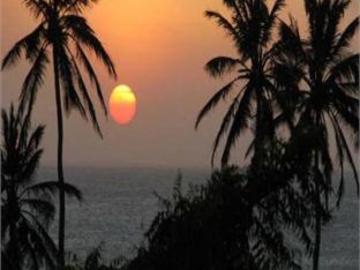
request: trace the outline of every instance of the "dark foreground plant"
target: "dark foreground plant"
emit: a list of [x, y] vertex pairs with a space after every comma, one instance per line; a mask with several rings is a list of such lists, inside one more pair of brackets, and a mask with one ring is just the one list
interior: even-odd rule
[[66, 264], [65, 269], [68, 270], [119, 270], [126, 267], [127, 261], [126, 257], [119, 257], [107, 263], [103, 257], [103, 244], [101, 244], [89, 252], [84, 260], [79, 259], [77, 255], [72, 253], [68, 253], [66, 257]]
[[[21, 110], [16, 112], [12, 105], [9, 112], [2, 110], [2, 135], [1, 158], [1, 237], [2, 267], [9, 270], [30, 269], [38, 270], [45, 266], [51, 269], [55, 268], [57, 264], [57, 248], [53, 241], [48, 234], [48, 227], [54, 218], [55, 212], [55, 208], [52, 195], [59, 190], [59, 185], [57, 181], [49, 182], [35, 182], [35, 176], [43, 151], [40, 146], [44, 131], [44, 126], [31, 127], [30, 118], [24, 116]], [[65, 184], [64, 189], [66, 194], [74, 196], [81, 200], [81, 195], [79, 191], [71, 185]]]
[[[312, 176], [312, 180], [303, 183], [302, 188], [312, 199], [314, 207], [315, 231], [315, 244], [313, 256], [313, 270], [319, 269], [319, 263], [321, 243], [321, 228], [328, 222], [332, 207], [330, 203], [333, 195], [339, 207], [345, 188], [345, 164], [347, 163], [353, 172], [359, 195], [359, 184], [356, 163], [352, 155], [352, 146], [358, 147], [359, 139], [359, 53], [352, 50], [351, 43], [356, 35], [359, 25], [359, 17], [354, 18], [342, 31], [340, 27], [347, 9], [352, 2], [349, 0], [305, 0], [304, 4], [307, 18], [307, 35], [303, 37], [300, 32], [295, 19], [291, 18], [290, 25], [284, 22], [280, 23], [280, 41], [276, 47], [274, 70], [274, 76], [277, 82], [278, 95], [283, 111], [279, 118], [285, 120], [294, 119], [291, 141], [298, 153], [307, 152], [302, 160], [309, 163]], [[340, 171], [339, 187], [335, 187], [332, 180], [335, 163], [331, 151], [333, 145], [338, 157], [337, 164]], [[354, 137], [354, 144], [350, 143], [350, 137]]]
[[[165, 208], [158, 213], [146, 235], [146, 244], [138, 250], [137, 256], [128, 264], [126, 270], [141, 269], [159, 270], [164, 269], [184, 270], [191, 269], [233, 269], [258, 270], [301, 269], [301, 257], [311, 248], [312, 244], [309, 234], [310, 211], [309, 206], [297, 189], [298, 179], [294, 175], [291, 161], [286, 160], [287, 156], [286, 147], [279, 143], [274, 143], [272, 150], [264, 158], [263, 171], [254, 171], [250, 169], [244, 173], [234, 167], [214, 172], [206, 185], [192, 188], [188, 195], [183, 195], [179, 182], [175, 186], [172, 200], [161, 199]], [[300, 242], [298, 247], [289, 245], [290, 235]], [[307, 169], [298, 167], [297, 172]]]

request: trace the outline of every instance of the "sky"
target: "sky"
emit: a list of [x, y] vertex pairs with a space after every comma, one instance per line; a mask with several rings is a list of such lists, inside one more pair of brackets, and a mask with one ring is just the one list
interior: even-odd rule
[[[101, 0], [84, 14], [114, 61], [119, 76], [116, 81], [109, 78], [101, 65], [95, 64], [103, 89], [107, 101], [112, 91], [119, 84], [130, 85], [137, 97], [137, 114], [131, 124], [124, 126], [117, 125], [112, 119], [101, 116], [100, 104], [97, 103], [100, 122], [104, 137], [102, 141], [93, 130], [91, 124], [83, 121], [75, 111], [65, 120], [65, 136], [64, 163], [68, 166], [91, 166], [98, 167], [131, 166], [160, 166], [181, 168], [194, 167], [210, 167], [211, 148], [226, 104], [221, 106], [195, 132], [194, 124], [198, 112], [215, 91], [221, 88], [230, 78], [212, 80], [205, 72], [203, 67], [211, 58], [221, 55], [236, 56], [231, 42], [215, 24], [204, 17], [204, 10], [225, 11], [220, 0]], [[45, 83], [39, 92], [33, 118], [34, 125], [39, 123], [47, 125], [43, 144], [44, 150], [43, 165], [54, 166], [56, 162], [57, 127], [52, 73], [49, 69]], [[20, 0], [1, 0], [2, 9], [1, 20], [1, 59], [15, 42], [33, 29], [36, 23]], [[16, 104], [23, 80], [30, 66], [23, 62], [18, 66], [2, 73], [2, 106], [8, 108], [11, 101]], [[290, 11], [300, 22], [303, 28], [304, 14], [301, 0], [291, 0], [283, 13], [286, 18]], [[238, 142], [233, 161], [243, 165], [243, 154], [249, 142], [249, 133]], [[360, 12], [354, 3], [346, 19], [352, 18]], [[94, 57], [93, 64], [98, 63]]]

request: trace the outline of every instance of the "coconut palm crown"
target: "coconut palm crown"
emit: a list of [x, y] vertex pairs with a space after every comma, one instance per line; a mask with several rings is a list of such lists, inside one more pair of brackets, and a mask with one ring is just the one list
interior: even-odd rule
[[84, 8], [88, 7], [93, 3], [98, 2], [94, 0], [24, 0], [26, 5], [40, 22], [38, 26], [29, 34], [17, 42], [4, 58], [2, 64], [2, 69], [6, 69], [15, 64], [24, 56], [32, 65], [32, 66], [24, 81], [20, 97], [22, 106], [28, 105], [30, 110], [34, 104], [37, 94], [45, 79], [45, 73], [50, 63], [51, 58], [56, 64], [55, 72], [59, 77], [64, 102], [64, 106], [67, 112], [73, 108], [77, 109], [83, 117], [90, 118], [96, 130], [101, 133], [97, 119], [94, 105], [89, 94], [89, 89], [85, 82], [82, 72], [88, 76], [95, 87], [97, 95], [106, 114], [107, 111], [100, 84], [94, 68], [91, 63], [88, 56], [88, 51], [95, 53], [97, 57], [106, 67], [111, 76], [116, 77], [116, 73], [113, 62], [93, 30], [89, 25], [86, 19], [80, 16]]
[[225, 30], [232, 40], [236, 49], [238, 57], [234, 58], [226, 56], [218, 56], [207, 63], [206, 70], [211, 76], [216, 78], [235, 73], [235, 77], [212, 97], [199, 113], [196, 124], [196, 128], [203, 119], [220, 101], [231, 97], [231, 103], [222, 121], [214, 143], [212, 159], [213, 164], [215, 155], [224, 136], [226, 136], [225, 145], [221, 161], [223, 166], [227, 165], [231, 151], [238, 139], [244, 131], [252, 127], [254, 132], [254, 140], [249, 149], [254, 151], [254, 160], [258, 160], [265, 148], [267, 139], [272, 138], [274, 133], [272, 99], [274, 88], [270, 74], [270, 63], [272, 51], [272, 36], [279, 11], [284, 5], [285, 0], [277, 0], [270, 9], [264, 0], [224, 0], [224, 4], [228, 7], [231, 14], [230, 20], [217, 12], [207, 11], [205, 16], [216, 21], [219, 26]]
[[[313, 197], [315, 208], [315, 245], [313, 257], [313, 270], [319, 269], [319, 263], [321, 236], [321, 227], [326, 221], [321, 219], [322, 213], [331, 212], [329, 196], [336, 192], [338, 206], [343, 195], [345, 186], [344, 167], [347, 161], [352, 170], [356, 181], [357, 190], [359, 193], [359, 185], [356, 165], [352, 155], [349, 140], [353, 137], [353, 146], [358, 147], [359, 119], [359, 53], [352, 51], [351, 43], [355, 36], [359, 25], [359, 17], [354, 19], [342, 30], [340, 25], [351, 0], [304, 0], [308, 23], [308, 34], [305, 38], [301, 35], [295, 19], [291, 18], [290, 23], [282, 22], [280, 26], [280, 42], [276, 46], [276, 54], [273, 72], [276, 78], [278, 93], [278, 100], [283, 109], [283, 114], [278, 117], [279, 122], [295, 121], [295, 125], [292, 129], [292, 140], [298, 148], [312, 154], [307, 161], [311, 163], [313, 168], [313, 180], [305, 185], [306, 190]], [[333, 188], [332, 178], [334, 167], [334, 161], [331, 154], [331, 144], [334, 138], [340, 172], [340, 179], [338, 189]]]

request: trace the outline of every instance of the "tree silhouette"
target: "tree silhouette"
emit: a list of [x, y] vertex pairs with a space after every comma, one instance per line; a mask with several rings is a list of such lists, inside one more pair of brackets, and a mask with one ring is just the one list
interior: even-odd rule
[[332, 183], [333, 163], [330, 152], [331, 138], [331, 132], [333, 131], [340, 169], [340, 184], [336, 191], [338, 206], [344, 192], [344, 165], [347, 160], [353, 170], [359, 194], [359, 187], [357, 171], [345, 133], [345, 130], [351, 131], [356, 137], [354, 144], [358, 147], [359, 118], [358, 114], [359, 110], [359, 54], [352, 52], [350, 44], [357, 31], [359, 23], [359, 17], [355, 18], [342, 32], [340, 28], [340, 24], [351, 1], [347, 0], [304, 0], [308, 23], [308, 37], [302, 37], [294, 17], [289, 24], [282, 22], [280, 26], [280, 41], [276, 49], [276, 61], [273, 72], [277, 82], [278, 96], [283, 112], [276, 121], [282, 123], [296, 122], [292, 126], [292, 143], [296, 146], [294, 151], [302, 152], [306, 151], [310, 153], [303, 161], [308, 161], [312, 168], [312, 181], [306, 183], [304, 189], [312, 198], [315, 210], [315, 245], [313, 255], [313, 270], [319, 269], [319, 261], [321, 241], [321, 228], [328, 218], [322, 218], [330, 215], [329, 197], [335, 190]]
[[[32, 66], [24, 81], [20, 97], [20, 108], [27, 111], [29, 115], [35, 102], [38, 91], [44, 81], [45, 71], [51, 60], [53, 65], [55, 98], [57, 113], [58, 135], [58, 149], [57, 158], [58, 180], [61, 187], [65, 184], [63, 169], [63, 138], [64, 134], [63, 121], [63, 108], [68, 113], [75, 107], [85, 119], [90, 119], [96, 131], [101, 135], [94, 105], [88, 91], [88, 87], [85, 82], [80, 65], [88, 76], [95, 87], [97, 94], [106, 115], [106, 108], [99, 81], [87, 55], [86, 49], [94, 53], [97, 57], [106, 67], [111, 76], [116, 77], [116, 72], [112, 61], [92, 29], [81, 15], [84, 9], [97, 2], [96, 0], [23, 0], [26, 6], [40, 22], [35, 30], [17, 42], [5, 57], [2, 64], [3, 69], [17, 63], [21, 56], [25, 56]], [[64, 189], [60, 187], [59, 206], [59, 259], [60, 269], [64, 268], [65, 216], [65, 198]]]
[[211, 76], [217, 78], [231, 72], [237, 71], [235, 78], [216, 93], [203, 108], [199, 114], [196, 123], [196, 128], [203, 118], [222, 100], [228, 98], [236, 90], [230, 106], [223, 119], [214, 143], [212, 159], [213, 164], [215, 155], [223, 136], [227, 136], [221, 162], [224, 167], [229, 161], [230, 153], [238, 137], [242, 135], [243, 131], [249, 128], [250, 123], [254, 125], [254, 140], [249, 150], [254, 150], [253, 163], [260, 163], [262, 152], [265, 151], [267, 141], [274, 136], [272, 99], [274, 88], [269, 67], [271, 63], [272, 47], [272, 35], [279, 12], [284, 5], [285, 0], [276, 0], [271, 10], [263, 0], [223, 0], [231, 13], [231, 20], [227, 19], [219, 13], [211, 11], [206, 12], [207, 17], [216, 21], [219, 26], [225, 30], [232, 40], [237, 51], [238, 58], [223, 56], [216, 57], [207, 63], [206, 69]]
[[[301, 269], [301, 252], [289, 245], [288, 233], [293, 232], [295, 237], [304, 244], [306, 249], [311, 248], [311, 242], [308, 229], [311, 218], [311, 210], [302, 196], [301, 190], [297, 189], [299, 178], [294, 172], [303, 172], [300, 168], [294, 170], [293, 166], [299, 166], [288, 158], [292, 156], [287, 146], [280, 143], [272, 143], [272, 151], [268, 151], [265, 157], [264, 171], [242, 171], [235, 167], [230, 167], [214, 172], [206, 184], [192, 188], [185, 196], [181, 189], [180, 179], [176, 183], [171, 200], [160, 198], [164, 208], [158, 212], [145, 236], [146, 240], [144, 246], [140, 247], [136, 256], [125, 266], [124, 270], [159, 269], [189, 270], [194, 269], [234, 269], [258, 270]], [[254, 183], [260, 184], [255, 187]]]
[[100, 245], [92, 249], [86, 256], [84, 260], [80, 260], [76, 254], [70, 253], [67, 254], [66, 266], [65, 269], [68, 270], [117, 270], [124, 269], [127, 264], [127, 260], [125, 257], [121, 256], [110, 261], [111, 262], [106, 262], [103, 256], [103, 242]]
[[[36, 183], [34, 178], [43, 151], [40, 146], [44, 131], [44, 126], [38, 126], [32, 130], [29, 117], [24, 117], [21, 110], [16, 113], [12, 105], [8, 114], [2, 110], [2, 121], [1, 176], [1, 216], [2, 256], [2, 266], [7, 269], [16, 270], [27, 268], [30, 269], [41, 269], [44, 265], [54, 269], [57, 264], [57, 256], [58, 252], [55, 244], [48, 234], [47, 229], [55, 214], [55, 209], [51, 195], [58, 191], [59, 186], [58, 182], [42, 182]], [[81, 195], [79, 191], [72, 186], [66, 184], [64, 188], [66, 193], [80, 199]]]

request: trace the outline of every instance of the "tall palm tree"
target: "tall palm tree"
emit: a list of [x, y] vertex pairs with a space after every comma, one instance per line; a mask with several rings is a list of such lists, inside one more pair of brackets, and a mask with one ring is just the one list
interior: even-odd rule
[[[329, 197], [333, 192], [332, 176], [334, 163], [330, 153], [331, 135], [331, 129], [333, 131], [341, 174], [339, 186], [336, 191], [338, 205], [344, 192], [344, 165], [347, 160], [353, 171], [359, 193], [359, 186], [356, 166], [351, 153], [351, 148], [345, 131], [349, 131], [355, 135], [354, 146], [358, 148], [359, 114], [359, 54], [351, 51], [351, 42], [356, 34], [359, 24], [359, 17], [356, 18], [341, 31], [340, 26], [346, 10], [350, 6], [351, 0], [304, 0], [309, 32], [306, 38], [302, 37], [294, 19], [288, 24], [281, 22], [280, 33], [281, 38], [276, 50], [276, 62], [273, 69], [279, 91], [279, 100], [285, 114], [291, 114], [286, 117], [279, 116], [279, 119], [288, 121], [290, 117], [297, 122], [293, 130], [293, 141], [303, 152], [306, 148], [311, 155], [308, 161], [312, 164], [313, 172], [313, 180], [306, 185], [307, 190], [313, 199], [315, 215], [315, 243], [313, 255], [313, 270], [319, 269], [319, 261], [321, 242], [321, 227], [327, 221], [323, 217], [330, 213]], [[288, 102], [291, 95], [292, 101]]]
[[227, 135], [221, 161], [223, 166], [227, 165], [231, 151], [239, 136], [252, 124], [254, 129], [254, 141], [249, 148], [254, 150], [253, 163], [258, 163], [266, 146], [268, 139], [272, 138], [274, 133], [273, 120], [272, 98], [274, 90], [269, 67], [272, 53], [272, 35], [279, 12], [284, 5], [285, 0], [276, 0], [271, 10], [263, 0], [223, 0], [224, 4], [228, 7], [232, 18], [229, 20], [217, 12], [207, 11], [206, 16], [211, 19], [215, 19], [218, 25], [225, 30], [232, 40], [237, 51], [238, 58], [223, 56], [216, 57], [207, 63], [206, 69], [211, 76], [216, 78], [232, 72], [236, 71], [235, 77], [212, 97], [199, 113], [196, 123], [196, 128], [206, 115], [221, 101], [233, 95], [231, 104], [223, 119], [214, 143], [212, 159], [213, 164], [216, 152], [223, 136]]
[[[24, 55], [32, 66], [24, 81], [20, 97], [21, 107], [30, 114], [38, 91], [42, 84], [45, 76], [45, 71], [51, 60], [53, 65], [55, 98], [57, 113], [58, 135], [57, 158], [58, 180], [62, 187], [65, 183], [63, 169], [63, 137], [64, 133], [63, 122], [63, 109], [69, 113], [72, 108], [76, 108], [85, 119], [90, 118], [96, 131], [102, 136], [98, 122], [94, 105], [88, 91], [88, 87], [83, 77], [82, 70], [86, 73], [95, 87], [97, 94], [106, 115], [106, 107], [99, 82], [94, 69], [87, 55], [87, 50], [95, 53], [97, 57], [107, 68], [109, 74], [115, 78], [116, 72], [112, 61], [94, 31], [88, 24], [85, 18], [81, 16], [84, 9], [92, 5], [97, 0], [24, 0], [25, 4], [40, 22], [35, 30], [17, 42], [5, 57], [2, 64], [2, 69], [7, 68], [16, 63]], [[65, 206], [65, 198], [64, 191], [61, 187], [59, 199], [59, 262], [62, 270], [64, 266]], [[79, 65], [82, 64], [83, 70]]]
[[[56, 214], [51, 195], [58, 190], [59, 185], [57, 181], [41, 182], [36, 183], [34, 177], [36, 173], [43, 150], [39, 147], [42, 139], [44, 130], [44, 126], [38, 126], [32, 130], [29, 117], [24, 117], [22, 111], [16, 112], [12, 105], [9, 112], [2, 110], [2, 134], [1, 159], [1, 217], [2, 257], [3, 265], [6, 269], [17, 270], [26, 268], [31, 269], [40, 269], [44, 264], [54, 269], [56, 265], [58, 252], [55, 244], [48, 234], [48, 227]], [[65, 185], [65, 191], [69, 194], [81, 198], [80, 192], [75, 188], [69, 185]]]

